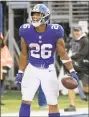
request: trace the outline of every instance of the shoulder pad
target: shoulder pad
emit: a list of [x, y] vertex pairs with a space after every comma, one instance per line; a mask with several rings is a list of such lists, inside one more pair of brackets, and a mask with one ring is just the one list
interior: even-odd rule
[[25, 29], [27, 28], [30, 28], [31, 25], [29, 24], [24, 24], [19, 27]]
[[52, 24], [51, 27], [51, 29], [60, 30], [58, 29], [64, 30], [62, 26], [58, 24]]
[[51, 29], [58, 29], [59, 28], [59, 24], [52, 24], [51, 27]]
[[24, 34], [26, 30], [30, 28], [32, 26], [29, 24], [24, 24], [20, 26], [19, 31], [19, 36], [22, 37], [23, 37]]
[[51, 27], [52, 30], [54, 30], [55, 34], [58, 38], [63, 38], [64, 36], [64, 30], [62, 26], [58, 24], [52, 24]]

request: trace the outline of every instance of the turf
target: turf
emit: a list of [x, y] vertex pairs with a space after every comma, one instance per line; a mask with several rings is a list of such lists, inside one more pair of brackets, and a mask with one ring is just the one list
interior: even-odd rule
[[[1, 112], [4, 113], [18, 112], [19, 110], [20, 105], [21, 101], [21, 95], [20, 91], [10, 90], [12, 91], [5, 91], [5, 93], [2, 98], [2, 102], [6, 105], [2, 106], [1, 107]], [[58, 104], [61, 110], [62, 109], [65, 107], [69, 104], [69, 101], [68, 96], [65, 96], [61, 95], [63, 96], [59, 96], [58, 100]], [[83, 107], [87, 108], [88, 107], [88, 103], [84, 101], [81, 100], [78, 94], [76, 97], [76, 107], [79, 108], [85, 108]], [[37, 98], [37, 94], [36, 94], [32, 103], [32, 108], [31, 106], [32, 110], [36, 110], [39, 111], [40, 110], [44, 110], [48, 108], [40, 108], [38, 105]]]

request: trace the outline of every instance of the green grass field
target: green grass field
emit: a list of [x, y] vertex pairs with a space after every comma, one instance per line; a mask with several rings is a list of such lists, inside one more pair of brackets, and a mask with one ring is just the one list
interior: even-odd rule
[[[4, 113], [18, 112], [19, 110], [20, 105], [21, 101], [21, 95], [20, 91], [16, 91], [12, 90], [13, 91], [6, 91], [2, 98], [2, 102], [6, 105], [2, 106], [1, 107], [1, 112]], [[68, 105], [69, 103], [69, 101], [68, 96], [59, 96], [58, 103], [58, 104], [60, 108], [61, 109], [62, 109]], [[81, 100], [78, 94], [76, 97], [76, 107], [79, 108], [87, 108], [88, 107], [88, 103], [84, 101]], [[34, 98], [33, 102], [32, 103], [32, 108], [31, 106], [32, 110], [38, 110], [36, 111], [48, 109], [46, 108], [39, 108], [37, 101], [37, 94]]]

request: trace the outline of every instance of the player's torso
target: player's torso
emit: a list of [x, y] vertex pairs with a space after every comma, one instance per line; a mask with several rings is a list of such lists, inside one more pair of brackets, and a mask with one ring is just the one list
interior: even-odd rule
[[39, 65], [44, 64], [48, 65], [53, 63], [54, 61], [54, 54], [56, 46], [56, 44], [58, 37], [53, 29], [55, 28], [57, 31], [57, 25], [47, 25], [47, 28], [45, 32], [36, 32], [33, 26], [29, 24], [25, 24], [23, 28], [25, 29], [24, 32], [24, 33], [23, 37], [27, 44], [29, 49], [29, 62], [34, 65], [34, 64], [38, 64]]

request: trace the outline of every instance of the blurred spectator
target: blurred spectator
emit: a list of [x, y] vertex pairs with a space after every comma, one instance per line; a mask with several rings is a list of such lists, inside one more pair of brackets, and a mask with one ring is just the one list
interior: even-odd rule
[[[0, 69], [1, 67], [0, 74], [0, 85], [1, 83], [0, 88], [0, 96], [2, 96], [4, 92], [5, 86], [5, 78], [8, 72], [8, 71], [11, 67], [13, 62], [12, 59], [10, 52], [8, 49], [8, 48], [5, 43], [3, 39], [0, 37], [0, 50], [1, 54], [0, 59], [1, 57], [0, 62]], [[0, 105], [5, 105], [1, 102], [0, 100]]]
[[[83, 31], [82, 33], [82, 29], [81, 27], [77, 25], [77, 26], [72, 27], [73, 31], [72, 29], [73, 37], [72, 41], [71, 39], [69, 46], [72, 48], [69, 50], [69, 55], [71, 50], [71, 55], [70, 55], [72, 59], [74, 68], [75, 68], [75, 70], [78, 74], [81, 81], [82, 79], [82, 82], [84, 89], [85, 92], [89, 92], [88, 80], [89, 78], [89, 70], [88, 72], [89, 68], [89, 50], [88, 52], [89, 48], [89, 41], [87, 36]], [[63, 110], [65, 111], [76, 111], [75, 100], [75, 94], [74, 90], [68, 90], [69, 99], [69, 103], [70, 103], [68, 107]]]

